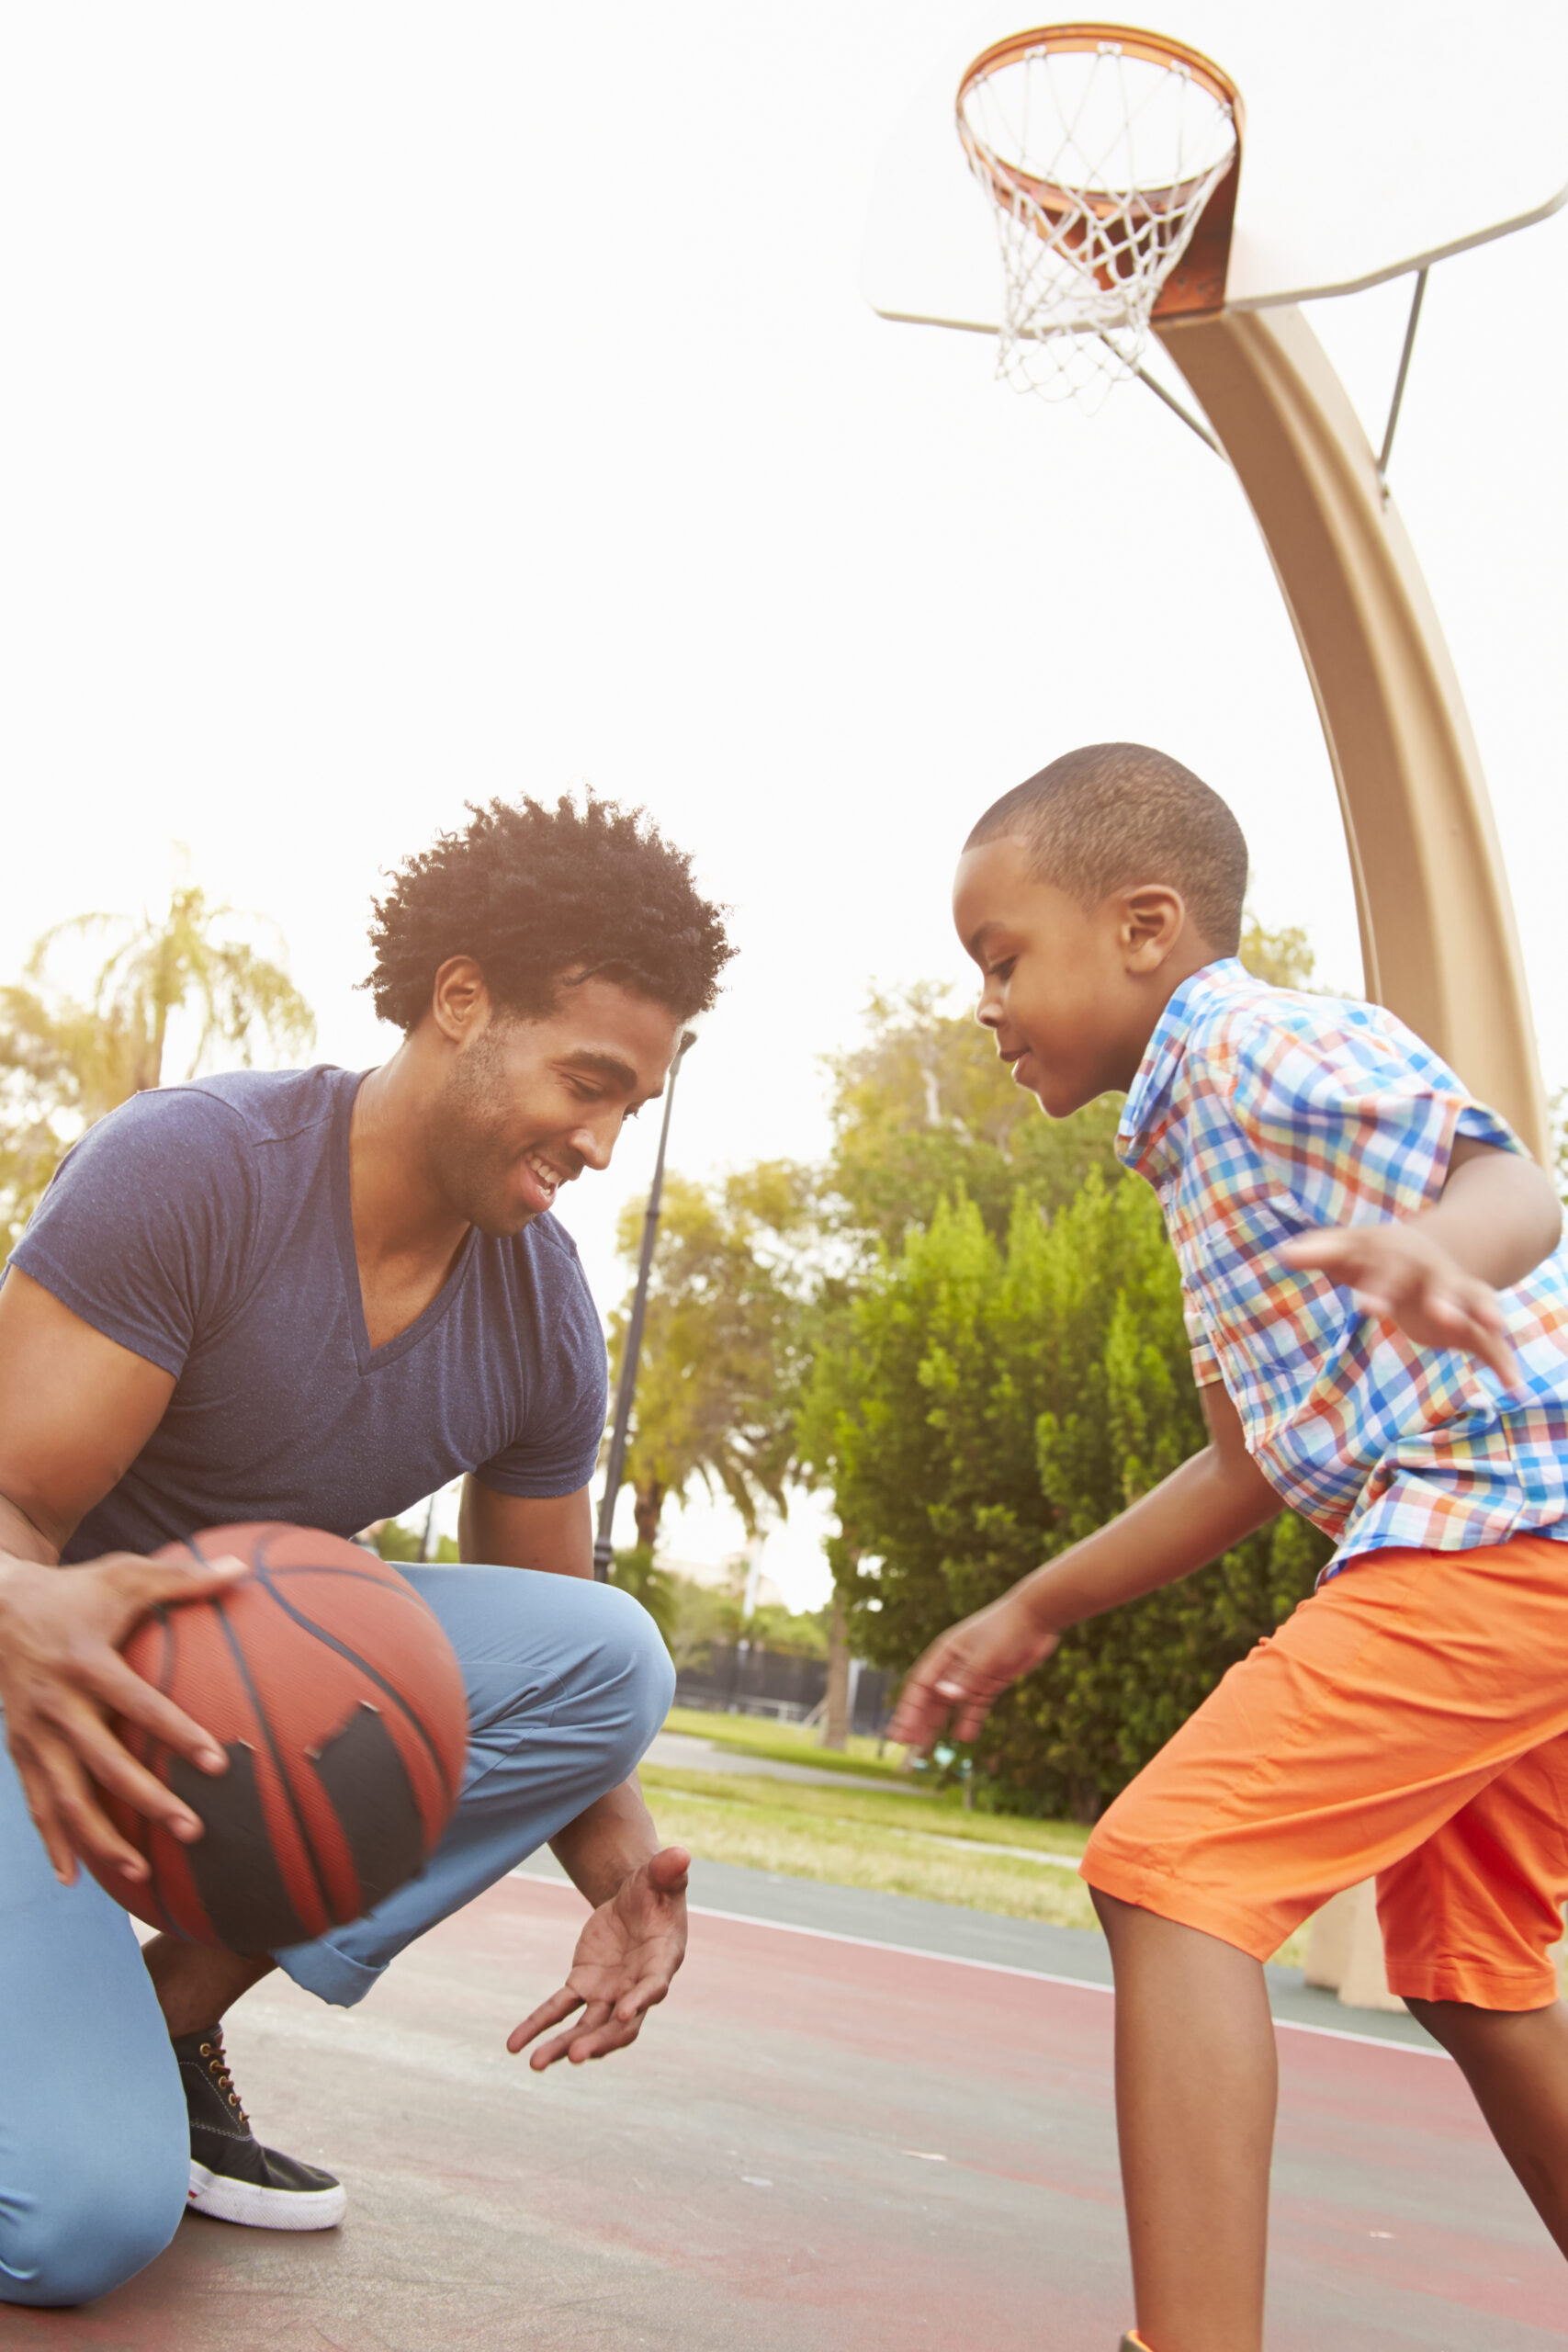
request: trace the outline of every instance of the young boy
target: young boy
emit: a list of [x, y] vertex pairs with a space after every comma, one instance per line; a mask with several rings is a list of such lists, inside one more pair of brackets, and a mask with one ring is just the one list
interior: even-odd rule
[[1557, 1198], [1508, 1128], [1396, 1019], [1374, 1006], [1266, 988], [1235, 960], [1247, 876], [1247, 846], [1225, 804], [1176, 762], [1134, 744], [1074, 752], [998, 801], [972, 831], [955, 876], [955, 923], [984, 979], [978, 1017], [1049, 1115], [1064, 1116], [1110, 1088], [1127, 1091], [1117, 1150], [1156, 1188], [1178, 1259], [1211, 1444], [1121, 1516], [935, 1643], [909, 1676], [891, 1736], [922, 1745], [946, 1722], [971, 1739], [1000, 1690], [1053, 1654], [1066, 1626], [1197, 1570], [1290, 1503], [1338, 1542], [1318, 1592], [1235, 1668], [1100, 1820], [1083, 1862], [1116, 1967], [1118, 2113], [1139, 2331], [1123, 2344], [1150, 2352], [1259, 2352], [1276, 2059], [1261, 1962], [1335, 1892], [1375, 1874], [1390, 1984], [1462, 2067], [1495, 2136], [1559, 2245], [1568, 2253], [1568, 2021], [1550, 1959], [1568, 1887], [1568, 1277]]

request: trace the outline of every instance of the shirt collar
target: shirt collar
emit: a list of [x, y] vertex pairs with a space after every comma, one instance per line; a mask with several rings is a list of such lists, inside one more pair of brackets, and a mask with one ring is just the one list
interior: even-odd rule
[[1173, 1168], [1176, 1155], [1165, 1144], [1174, 1122], [1173, 1095], [1191, 1028], [1206, 1012], [1257, 989], [1258, 983], [1236, 957], [1226, 957], [1192, 972], [1172, 993], [1153, 1033], [1124, 1103], [1115, 1143], [1117, 1157], [1124, 1165], [1155, 1182]]

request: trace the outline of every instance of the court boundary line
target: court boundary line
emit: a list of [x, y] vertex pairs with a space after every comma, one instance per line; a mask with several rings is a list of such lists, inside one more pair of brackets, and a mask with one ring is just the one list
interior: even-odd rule
[[[712, 1917], [849, 1946], [1005, 1974], [1025, 1980], [1114, 1996], [1113, 1984], [963, 1955], [942, 1952], [737, 1912], [692, 1903], [687, 1907], [693, 1916]], [[1449, 2052], [1436, 2046], [1429, 2048], [1397, 2038], [1359, 2033], [1276, 2016], [1272, 2020], [1277, 2029], [1453, 2063]], [[510, 1877], [577, 1894], [570, 1883], [520, 1867], [508, 1873]]]

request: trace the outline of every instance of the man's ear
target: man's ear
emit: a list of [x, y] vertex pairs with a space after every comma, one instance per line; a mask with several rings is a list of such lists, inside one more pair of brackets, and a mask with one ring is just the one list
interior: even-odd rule
[[1150, 884], [1122, 894], [1118, 912], [1118, 931], [1124, 966], [1130, 974], [1144, 976], [1156, 972], [1174, 950], [1187, 925], [1187, 911], [1180, 893], [1167, 884]]
[[448, 958], [436, 971], [433, 986], [431, 1014], [439, 1032], [452, 1044], [462, 1046], [487, 1026], [493, 1007], [480, 965], [469, 956], [462, 955]]

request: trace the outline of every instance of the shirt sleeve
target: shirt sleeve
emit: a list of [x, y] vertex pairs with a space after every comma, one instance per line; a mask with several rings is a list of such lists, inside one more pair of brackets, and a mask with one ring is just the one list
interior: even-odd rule
[[1501, 1117], [1473, 1099], [1456, 1075], [1394, 1017], [1379, 1008], [1357, 1006], [1354, 1023], [1332, 1006], [1321, 1024], [1249, 1020], [1233, 1025], [1226, 1041], [1228, 1113], [1275, 1179], [1297, 1199], [1307, 1223], [1334, 1226], [1409, 1217], [1436, 1202], [1446, 1182], [1456, 1136], [1521, 1154], [1525, 1148]]
[[1192, 1294], [1184, 1282], [1182, 1288], [1181, 1301], [1195, 1384], [1201, 1387], [1220, 1383], [1222, 1378], [1217, 1354], [1210, 1339], [1198, 1305]]
[[607, 1418], [608, 1370], [604, 1329], [575, 1251], [570, 1250], [558, 1283], [552, 1283], [545, 1326], [547, 1340], [531, 1385], [538, 1396], [526, 1412], [525, 1425], [513, 1442], [478, 1467], [475, 1475], [493, 1491], [523, 1498], [552, 1498], [576, 1493], [589, 1483], [595, 1467]]
[[241, 1275], [243, 1232], [254, 1227], [253, 1173], [242, 1123], [229, 1106], [196, 1091], [152, 1090], [134, 1097], [88, 1130], [62, 1162], [10, 1260], [95, 1329], [178, 1378], [205, 1321], [221, 1313]]

